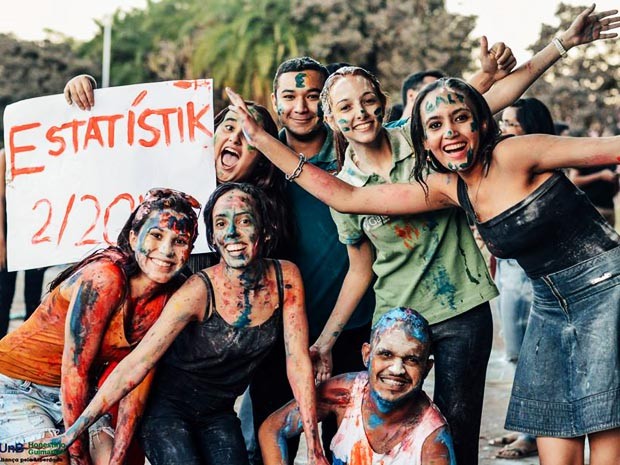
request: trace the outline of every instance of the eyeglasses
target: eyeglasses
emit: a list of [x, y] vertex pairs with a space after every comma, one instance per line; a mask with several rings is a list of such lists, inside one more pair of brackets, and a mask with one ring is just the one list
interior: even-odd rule
[[499, 123], [500, 128], [512, 128], [521, 127], [520, 123], [518, 122], [513, 122], [502, 120], [500, 120]]
[[175, 196], [180, 197], [189, 203], [191, 207], [200, 210], [201, 204], [192, 196], [181, 191], [169, 188], [151, 188], [147, 193], [144, 199], [146, 201], [157, 199], [163, 199]]

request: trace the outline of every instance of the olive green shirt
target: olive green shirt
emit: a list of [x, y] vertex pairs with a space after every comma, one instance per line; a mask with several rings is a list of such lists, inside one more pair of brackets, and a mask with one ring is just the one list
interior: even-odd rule
[[[490, 300], [499, 293], [489, 275], [487, 267], [468, 225], [465, 213], [460, 208], [449, 208], [443, 210], [414, 215], [389, 217], [385, 216], [343, 214], [332, 210], [332, 216], [337, 226], [340, 241], [348, 245], [356, 244], [366, 238], [373, 244], [377, 255], [372, 268], [377, 276], [375, 285], [376, 305], [373, 322], [377, 321], [389, 309], [400, 306], [410, 307], [418, 311], [432, 324], [451, 318]], [[406, 128], [387, 128], [393, 156], [393, 166], [390, 172], [390, 182], [415, 182], [412, 178], [415, 157]], [[344, 165], [337, 177], [354, 186], [381, 184], [387, 182], [377, 174], [363, 173], [352, 160], [353, 151], [350, 145], [347, 150]]]

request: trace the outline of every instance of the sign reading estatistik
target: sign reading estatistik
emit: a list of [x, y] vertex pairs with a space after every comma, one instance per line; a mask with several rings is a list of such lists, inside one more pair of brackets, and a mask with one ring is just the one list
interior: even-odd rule
[[[95, 90], [95, 105], [91, 111], [81, 111], [74, 105], [68, 106], [62, 94], [20, 101], [7, 107], [4, 116], [6, 160], [7, 238], [8, 270], [28, 269], [78, 261], [93, 250], [115, 243], [117, 235], [131, 212], [151, 187], [168, 187], [186, 192], [204, 203], [216, 185], [213, 157], [213, 108], [211, 79], [143, 84]], [[207, 251], [203, 226], [194, 252]]]

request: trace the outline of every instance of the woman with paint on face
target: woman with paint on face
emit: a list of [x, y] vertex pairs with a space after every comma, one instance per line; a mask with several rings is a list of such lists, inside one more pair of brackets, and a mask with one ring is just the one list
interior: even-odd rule
[[290, 262], [268, 259], [274, 233], [272, 213], [260, 189], [247, 184], [225, 183], [218, 187], [208, 201], [204, 214], [209, 244], [220, 256], [219, 263], [192, 276], [171, 298], [158, 321], [132, 353], [112, 372], [91, 403], [61, 440], [70, 442], [114, 402], [137, 385], [163, 355], [141, 427], [141, 436], [147, 457], [153, 465], [183, 464], [247, 464], [248, 460], [237, 418], [232, 408], [235, 400], [247, 387], [259, 364], [273, 346], [280, 332], [284, 331], [287, 356], [287, 370], [294, 394], [299, 403], [308, 444], [309, 463], [326, 465], [317, 431], [313, 374], [308, 352], [307, 324], [304, 309], [303, 285], [298, 269]]
[[[107, 366], [116, 363], [132, 351], [158, 317], [170, 295], [180, 286], [182, 280], [178, 273], [187, 261], [197, 235], [197, 201], [184, 193], [167, 189], [153, 189], [128, 219], [117, 239], [117, 245], [94, 253], [61, 273], [51, 284], [49, 293], [28, 321], [0, 341], [0, 452], [0, 459], [37, 462], [37, 453], [55, 452], [51, 449], [29, 448], [27, 443], [57, 434], [67, 425], [73, 424], [90, 400], [93, 391]], [[109, 450], [95, 448], [91, 453], [96, 463], [122, 463], [136, 424], [141, 415], [151, 376], [147, 377], [136, 389], [119, 398], [114, 454], [110, 459]], [[72, 464], [90, 464], [88, 438], [80, 437], [69, 449]], [[97, 435], [111, 430], [108, 421], [91, 430], [91, 444], [98, 444]], [[62, 463], [69, 464], [69, 458], [61, 454]]]
[[[414, 177], [419, 183], [356, 188], [320, 174], [317, 170], [309, 169], [303, 184], [321, 186], [310, 190], [342, 211], [396, 215], [460, 205], [468, 212], [490, 251], [499, 258], [515, 258], [532, 281], [534, 301], [519, 358], [505, 428], [536, 435], [541, 464], [583, 463], [586, 435], [590, 445], [591, 465], [615, 464], [620, 460], [620, 372], [620, 237], [559, 168], [620, 164], [620, 137], [600, 138], [575, 138], [540, 135], [501, 137], [488, 105], [479, 93], [459, 79], [449, 78], [429, 85], [419, 95], [414, 108], [412, 123], [412, 136], [417, 155]], [[296, 164], [289, 154], [288, 167]], [[431, 168], [439, 172], [426, 175]]]

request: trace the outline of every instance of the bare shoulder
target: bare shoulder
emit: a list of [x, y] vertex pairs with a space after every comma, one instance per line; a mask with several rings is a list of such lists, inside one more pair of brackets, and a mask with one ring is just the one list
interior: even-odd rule
[[422, 464], [445, 465], [456, 465], [456, 459], [454, 453], [454, 448], [452, 438], [448, 430], [447, 425], [443, 425], [435, 430], [426, 438], [422, 447]]
[[63, 297], [70, 299], [71, 294], [80, 287], [87, 286], [92, 290], [103, 292], [109, 296], [118, 295], [119, 297], [123, 295], [125, 290], [126, 284], [125, 274], [119, 265], [108, 259], [103, 257], [85, 265], [71, 275], [60, 284]]
[[277, 260], [281, 267], [283, 276], [285, 283], [301, 283], [301, 274], [298, 267], [294, 263], [287, 260]]

